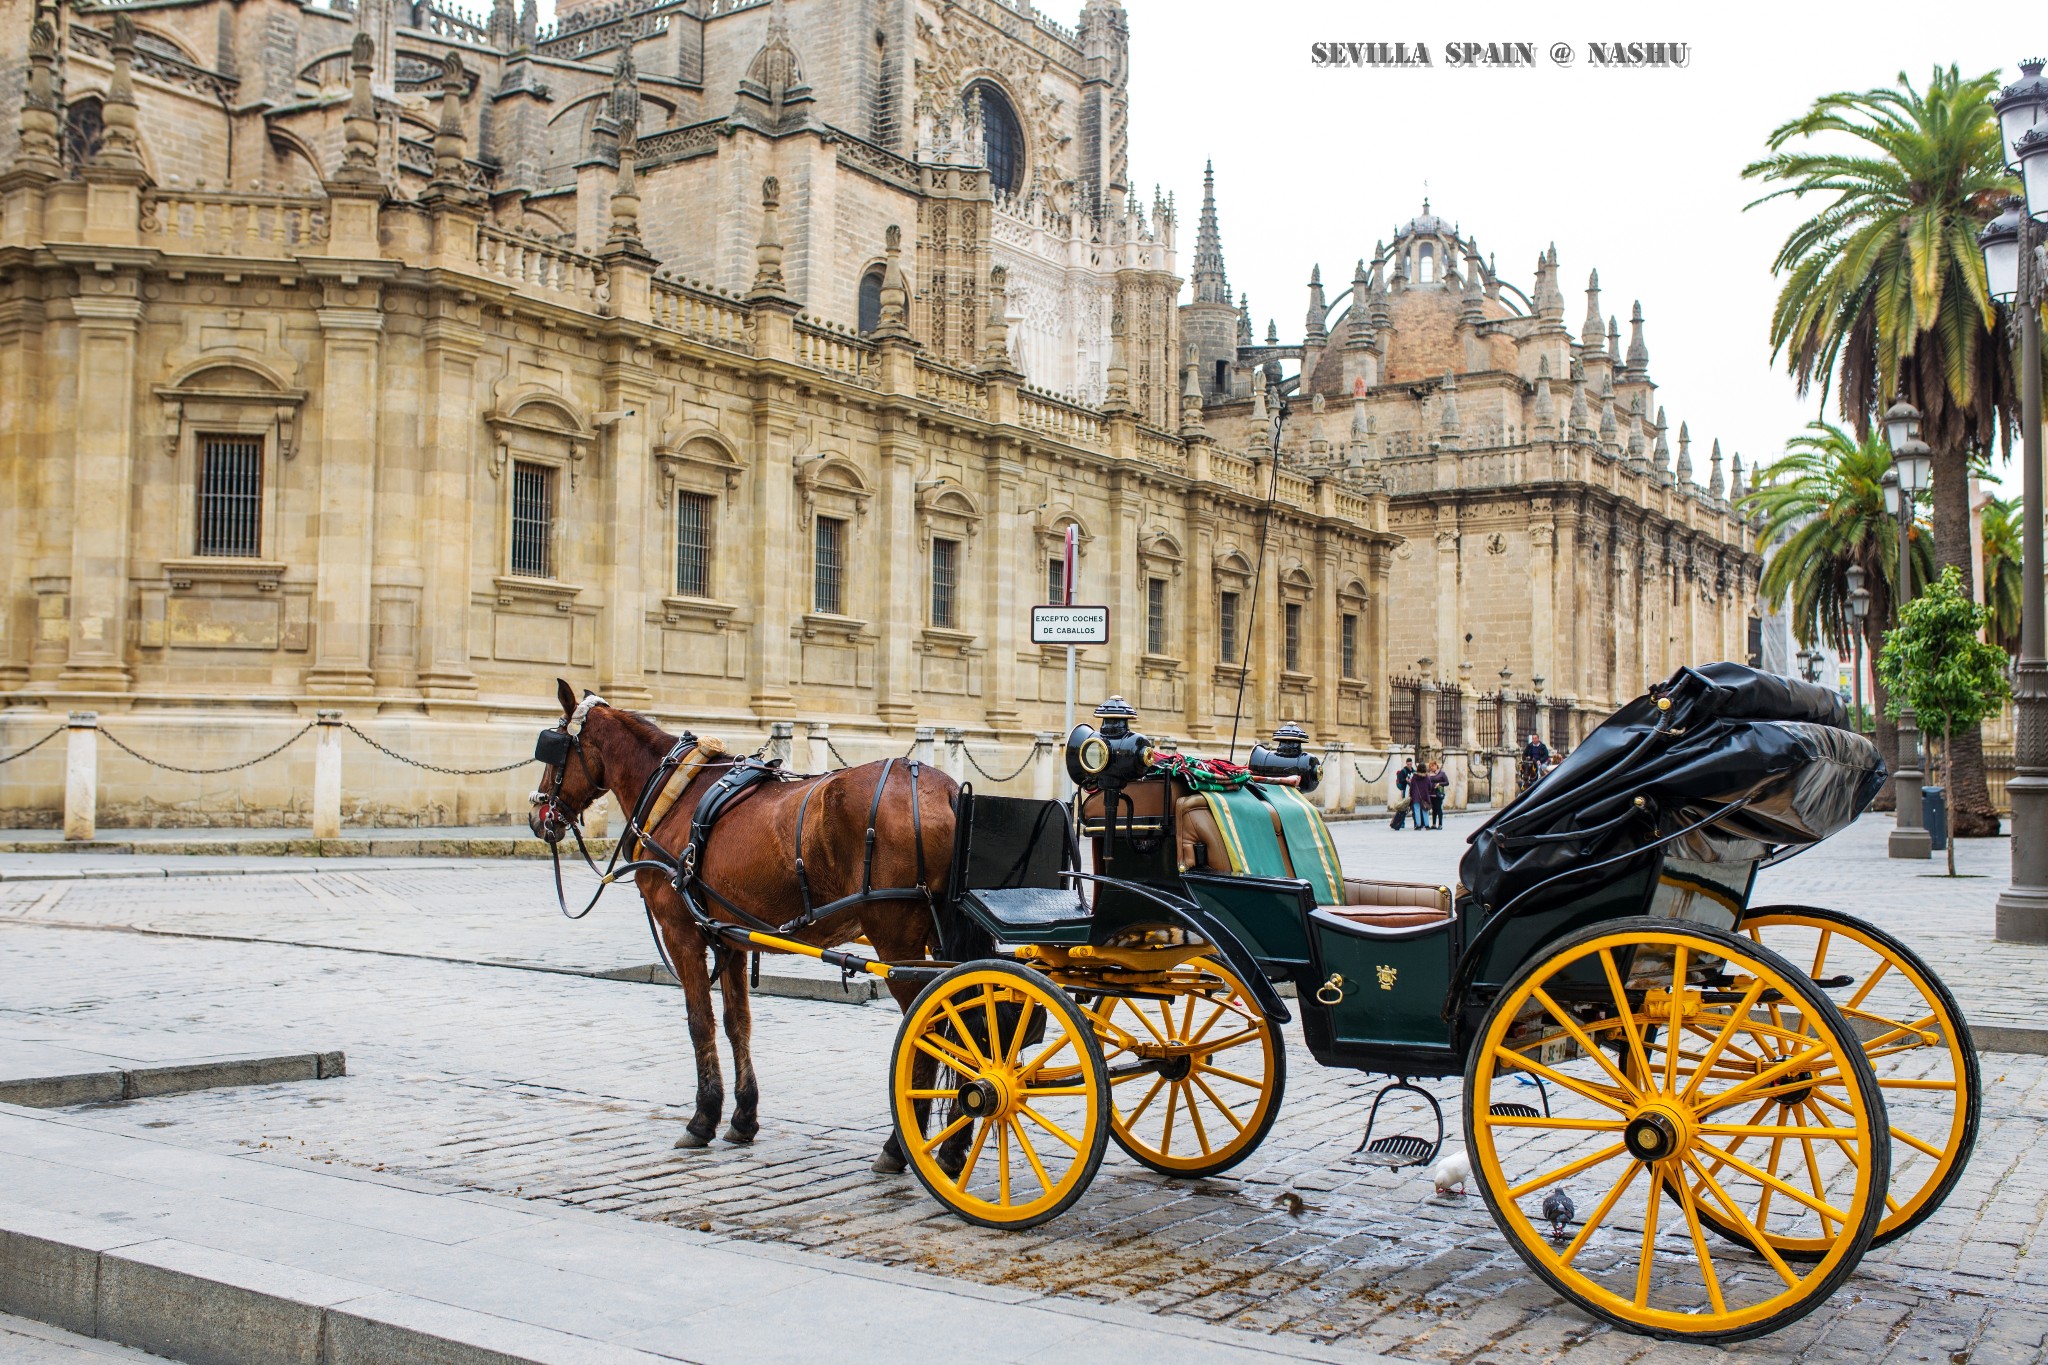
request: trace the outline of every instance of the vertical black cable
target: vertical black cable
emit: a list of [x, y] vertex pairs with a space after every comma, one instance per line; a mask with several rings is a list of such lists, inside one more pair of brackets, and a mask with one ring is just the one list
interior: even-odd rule
[[1276, 393], [1274, 397], [1276, 408], [1272, 427], [1269, 453], [1272, 463], [1269, 475], [1269, 487], [1261, 515], [1258, 557], [1255, 567], [1254, 589], [1250, 612], [1245, 628], [1228, 761], [1234, 762], [1250, 648], [1254, 633], [1273, 504], [1277, 493], [1277, 478], [1280, 455], [1280, 434], [1286, 411], [1284, 399]]

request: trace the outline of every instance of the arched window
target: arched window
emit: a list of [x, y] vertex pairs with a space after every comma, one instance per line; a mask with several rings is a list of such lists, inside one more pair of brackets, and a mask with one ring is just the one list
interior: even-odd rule
[[104, 133], [102, 102], [97, 96], [90, 96], [71, 103], [66, 110], [63, 153], [65, 163], [74, 174], [93, 159], [100, 148]]
[[983, 131], [985, 160], [994, 187], [1006, 195], [1015, 195], [1022, 186], [1025, 166], [1024, 138], [1020, 123], [1007, 98], [992, 83], [980, 82], [970, 92], [970, 98], [979, 100]]
[[857, 303], [857, 330], [862, 333], [871, 333], [879, 326], [883, 272], [880, 266], [870, 268], [862, 277], [859, 284]]
[[1416, 276], [1417, 282], [1429, 282], [1435, 280], [1435, 256], [1433, 244], [1426, 242], [1420, 245]]

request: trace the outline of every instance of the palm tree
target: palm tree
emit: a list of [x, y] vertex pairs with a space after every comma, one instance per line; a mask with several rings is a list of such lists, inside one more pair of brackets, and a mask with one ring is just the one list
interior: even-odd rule
[[[1898, 538], [1896, 517], [1885, 509], [1882, 481], [1891, 464], [1891, 454], [1880, 431], [1868, 433], [1860, 439], [1837, 425], [1817, 421], [1787, 443], [1787, 453], [1761, 473], [1757, 487], [1741, 501], [1744, 511], [1762, 516], [1757, 543], [1770, 547], [1760, 585], [1760, 597], [1769, 602], [1790, 602], [1792, 632], [1803, 647], [1811, 648], [1817, 640], [1856, 656], [1859, 675], [1863, 654], [1876, 651], [1895, 616]], [[1933, 556], [1926, 528], [1915, 524], [1910, 533], [1912, 581], [1916, 587], [1931, 578]], [[1861, 567], [1870, 596], [1869, 610], [1859, 633], [1850, 605], [1849, 568]], [[1879, 748], [1888, 755], [1896, 751], [1896, 728], [1874, 683], [1873, 702]], [[1891, 806], [1889, 785], [1878, 801], [1881, 809]]]
[[[1934, 451], [1934, 544], [1938, 562], [1973, 572], [1968, 489], [1969, 461], [1988, 454], [1999, 424], [2016, 427], [2016, 367], [1996, 323], [1975, 234], [2011, 190], [1991, 102], [1998, 88], [1994, 74], [1964, 80], [1953, 66], [1935, 68], [1924, 93], [1900, 72], [1897, 87], [1824, 95], [1805, 113], [1772, 130], [1768, 156], [1744, 168], [1744, 177], [1777, 186], [1750, 207], [1784, 197], [1825, 199], [1818, 212], [1791, 231], [1774, 261], [1773, 273], [1786, 277], [1770, 325], [1774, 358], [1782, 357], [1803, 394], [1819, 379], [1824, 406], [1831, 390], [1842, 415], [1860, 438], [1896, 392], [1905, 394], [1923, 413], [1922, 435]], [[1996, 833], [1997, 824], [1985, 780], [1980, 730], [1955, 736], [1951, 828], [1961, 835]]]
[[1991, 498], [1982, 512], [1982, 550], [1985, 579], [1984, 597], [1988, 615], [1989, 640], [2017, 657], [2021, 624], [2022, 582], [2021, 509], [2019, 500]]

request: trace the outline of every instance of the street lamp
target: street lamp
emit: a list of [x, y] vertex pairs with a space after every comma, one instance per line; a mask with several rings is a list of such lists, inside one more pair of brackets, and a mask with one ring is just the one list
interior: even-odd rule
[[[1921, 413], [1901, 395], [1884, 414], [1884, 425], [1894, 458], [1893, 469], [1884, 476], [1886, 504], [1898, 525], [1898, 584], [1896, 621], [1903, 621], [1903, 608], [1911, 599], [1910, 531], [1914, 513], [1914, 496], [1926, 483], [1931, 467], [1931, 450], [1918, 437]], [[1930, 859], [1932, 842], [1922, 817], [1922, 771], [1915, 714], [1910, 706], [1902, 706], [1897, 732], [1898, 763], [1894, 776], [1896, 820], [1888, 841], [1888, 855], [1893, 858]]]
[[1852, 678], [1854, 702], [1856, 709], [1855, 727], [1860, 730], [1862, 723], [1862, 652], [1866, 623], [1872, 597], [1866, 585], [1866, 572], [1860, 563], [1852, 563], [1846, 567], [1845, 575], [1848, 586], [1848, 609], [1853, 624], [1852, 645]]
[[2026, 198], [2008, 200], [2003, 211], [1980, 235], [1991, 293], [2004, 305], [2008, 322], [2019, 332], [2023, 482], [2021, 645], [2014, 671], [2017, 736], [2014, 777], [2006, 785], [2012, 810], [2012, 880], [1997, 900], [1995, 934], [2002, 941], [2048, 942], [2048, 636], [2044, 606], [2041, 343], [2041, 307], [2045, 294], [2041, 219], [2048, 216], [2048, 82], [2040, 59], [2021, 62], [2022, 78], [2004, 89], [1994, 106], [2009, 167], [2020, 174]]
[[1821, 651], [1810, 649], [1803, 649], [1796, 652], [1795, 657], [1799, 665], [1800, 674], [1806, 682], [1818, 684], [1824, 656]]

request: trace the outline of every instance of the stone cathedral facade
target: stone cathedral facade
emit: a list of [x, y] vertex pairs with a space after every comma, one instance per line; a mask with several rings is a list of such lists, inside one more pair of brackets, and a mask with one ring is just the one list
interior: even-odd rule
[[[1152, 733], [1215, 748], [1243, 691], [1246, 735], [1295, 718], [1371, 770], [1399, 729], [1405, 672], [1449, 685], [1504, 651], [1579, 717], [1631, 692], [1654, 661], [1730, 653], [1756, 564], [1724, 494], [1640, 457], [1655, 393], [1643, 365], [1562, 328], [1552, 259], [1524, 299], [1485, 269], [1443, 263], [1464, 238], [1411, 224], [1344, 299], [1314, 302], [1301, 345], [1255, 344], [1225, 285], [1214, 197], [1207, 193], [1185, 305], [1172, 197], [1138, 189], [1127, 153], [1129, 24], [1114, 0], [1088, 0], [1071, 29], [1017, 0], [639, 0], [567, 6], [543, 29], [529, 0], [471, 13], [439, 0], [0, 0], [0, 734], [5, 754], [82, 709], [141, 753], [192, 769], [256, 758], [329, 708], [398, 752], [453, 768], [509, 762], [548, 713], [556, 674], [679, 726], [753, 742], [785, 727], [855, 761], [901, 751], [934, 726], [939, 762], [1014, 762], [1062, 720], [1064, 653], [1030, 644], [1027, 625], [1069, 525], [1082, 541], [1080, 600], [1110, 605], [1112, 643], [1084, 653], [1080, 695], [1128, 694]], [[104, 823], [289, 823], [304, 818], [311, 742], [232, 774], [175, 774], [102, 749]], [[523, 810], [530, 771], [460, 779], [360, 751], [351, 756], [344, 805], [359, 822], [489, 822]], [[8, 770], [0, 823], [39, 823], [61, 799], [61, 744]]]

